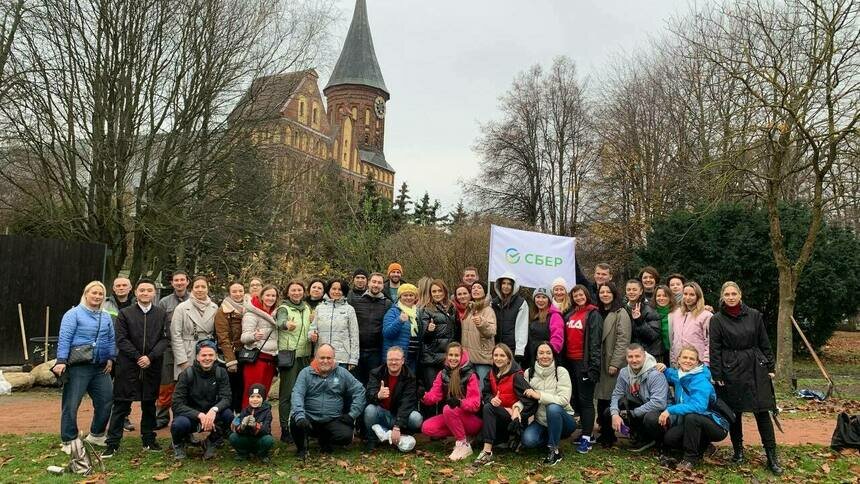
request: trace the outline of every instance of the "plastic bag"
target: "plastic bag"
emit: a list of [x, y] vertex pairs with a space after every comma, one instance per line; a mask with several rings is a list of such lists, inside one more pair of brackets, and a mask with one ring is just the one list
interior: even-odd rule
[[0, 371], [0, 395], [7, 395], [12, 393], [12, 384], [6, 380], [4, 376], [2, 371]]

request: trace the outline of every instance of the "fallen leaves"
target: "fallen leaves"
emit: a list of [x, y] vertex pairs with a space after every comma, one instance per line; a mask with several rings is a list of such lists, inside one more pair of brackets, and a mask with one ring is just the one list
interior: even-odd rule
[[171, 475], [170, 473], [163, 472], [157, 474], [153, 476], [153, 480], [158, 481], [164, 481], [170, 479]]
[[825, 474], [829, 474], [831, 470], [829, 464], [825, 463], [821, 465], [821, 469]]

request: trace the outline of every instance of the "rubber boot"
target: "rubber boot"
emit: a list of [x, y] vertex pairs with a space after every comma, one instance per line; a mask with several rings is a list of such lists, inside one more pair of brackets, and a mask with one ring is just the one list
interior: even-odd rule
[[767, 468], [775, 475], [782, 475], [784, 471], [782, 467], [780, 466], [777, 454], [776, 448], [765, 448], [765, 452], [767, 459]]
[[733, 448], [734, 452], [732, 457], [731, 462], [735, 464], [742, 464], [745, 460], [744, 452], [742, 443], [736, 443], [738, 444], [733, 443]]

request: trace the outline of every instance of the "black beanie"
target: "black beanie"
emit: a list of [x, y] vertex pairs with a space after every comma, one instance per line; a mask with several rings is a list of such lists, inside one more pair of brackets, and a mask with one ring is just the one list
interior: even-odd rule
[[362, 275], [368, 278], [369, 274], [365, 269], [361, 268], [357, 268], [353, 273], [352, 278], [353, 276], [353, 280], [357, 275]]
[[266, 393], [266, 389], [264, 385], [258, 383], [252, 385], [249, 387], [248, 396], [256, 394], [260, 394], [265, 402], [267, 396]]

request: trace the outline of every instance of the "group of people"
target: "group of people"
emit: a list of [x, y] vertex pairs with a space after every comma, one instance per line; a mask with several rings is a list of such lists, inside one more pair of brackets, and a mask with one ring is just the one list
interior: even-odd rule
[[467, 267], [452, 292], [444, 281], [424, 276], [414, 285], [404, 281], [402, 265], [392, 262], [385, 274], [357, 269], [350, 279], [291, 281], [281, 290], [254, 277], [247, 286], [233, 281], [220, 305], [210, 300], [208, 279], [178, 271], [172, 274], [173, 292], [157, 301], [153, 281], [137, 280], [132, 297], [128, 279], [118, 278], [108, 299], [105, 286], [96, 280], [85, 287], [80, 304], [63, 315], [54, 371], [63, 381], [61, 436], [64, 445], [78, 437], [76, 414], [84, 393], [90, 393], [96, 410], [86, 441], [106, 447], [103, 458], [117, 454], [133, 400], [142, 404], [141, 434], [145, 449], [160, 451], [154, 431], [169, 424], [175, 458], [184, 459], [188, 444], [200, 444], [205, 459], [212, 458], [223, 441], [230, 441], [239, 459], [256, 456], [266, 461], [273, 446], [273, 411], [266, 400], [276, 373], [279, 377], [278, 416], [281, 442], [295, 444], [299, 457], [307, 456], [309, 439], [316, 438], [323, 453], [351, 443], [356, 432], [369, 450], [386, 443], [406, 452], [415, 448], [417, 432], [432, 438], [454, 437], [451, 460], [464, 460], [473, 454], [472, 442], [482, 446], [473, 464], [490, 465], [498, 448], [545, 448], [547, 466], [562, 460], [561, 442], [580, 428], [575, 451], [587, 454], [595, 442], [610, 448], [621, 434], [630, 438], [633, 452], [657, 448], [664, 463], [684, 469], [697, 465], [726, 435], [731, 435], [734, 462], [744, 462], [742, 413], [754, 413], [771, 472], [781, 473], [769, 411], [776, 407], [772, 387], [774, 360], [761, 313], [743, 304], [740, 286], [730, 281], [723, 284], [717, 312], [705, 303], [701, 287], [678, 274], [669, 275], [664, 286], [656, 268], [644, 267], [637, 278], [616, 286], [610, 266], [598, 263], [591, 280], [578, 268], [572, 288], [562, 276], [533, 291], [521, 291], [512, 273], [488, 283], [480, 279], [476, 267]]

